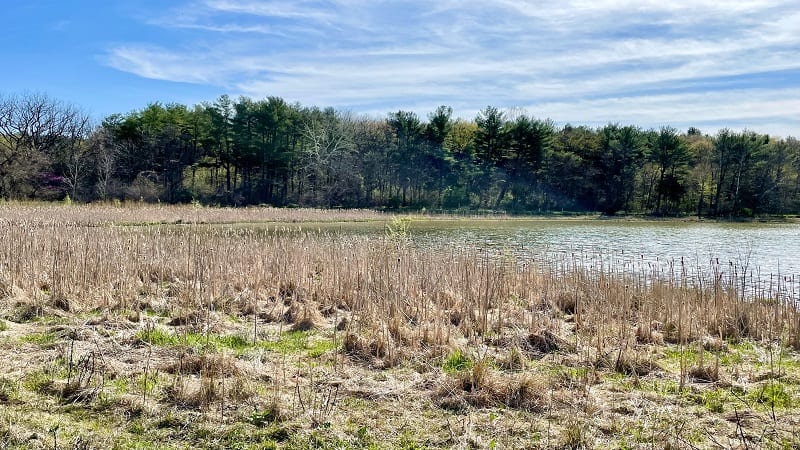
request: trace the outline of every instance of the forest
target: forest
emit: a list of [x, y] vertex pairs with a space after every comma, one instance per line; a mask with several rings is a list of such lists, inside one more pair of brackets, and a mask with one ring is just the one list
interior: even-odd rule
[[502, 211], [510, 213], [591, 212], [664, 216], [743, 217], [800, 213], [800, 142], [792, 137], [773, 137], [751, 131], [723, 129], [710, 136], [693, 127], [685, 131], [666, 126], [654, 130], [614, 122], [598, 128], [556, 124], [515, 109], [503, 110], [489, 105], [470, 120], [455, 117], [451, 107], [441, 106], [424, 118], [403, 109], [380, 117], [361, 116], [347, 111], [288, 103], [278, 96], [261, 99], [223, 97], [196, 105], [152, 103], [139, 110], [110, 115], [97, 124], [78, 107], [41, 94], [0, 95], [0, 198], [88, 202], [121, 200], [239, 206], [261, 204], [291, 207], [358, 208], [443, 211]]

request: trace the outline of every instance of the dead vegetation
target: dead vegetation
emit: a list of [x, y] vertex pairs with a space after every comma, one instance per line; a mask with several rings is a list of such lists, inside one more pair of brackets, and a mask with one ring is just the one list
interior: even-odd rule
[[[631, 273], [600, 270], [557, 254], [535, 264], [474, 248], [418, 249], [401, 236], [372, 237], [252, 228], [157, 225], [132, 227], [106, 224], [107, 206], [18, 213], [17, 218], [0, 222], [0, 354], [7, 363], [0, 372], [0, 444], [44, 448], [90, 442], [89, 448], [139, 446], [269, 447], [420, 448], [479, 447], [531, 448], [644, 447], [660, 441], [681, 448], [743, 445], [752, 448], [792, 443], [798, 427], [800, 313], [787, 297], [745, 297], [713, 266], [702, 287]], [[133, 223], [152, 221], [151, 210], [124, 209], [109, 216]], [[117, 438], [96, 430], [104, 427], [122, 430]], [[220, 213], [202, 210], [211, 219]]]

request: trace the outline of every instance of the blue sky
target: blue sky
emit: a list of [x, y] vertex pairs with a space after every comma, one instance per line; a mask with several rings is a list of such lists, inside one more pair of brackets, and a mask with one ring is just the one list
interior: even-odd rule
[[98, 120], [106, 115], [141, 108], [154, 101], [192, 104], [213, 100], [222, 94], [260, 98], [275, 96], [306, 105], [328, 106], [381, 117], [395, 109], [413, 110], [424, 117], [441, 104], [453, 106], [456, 116], [471, 118], [487, 105], [516, 109], [561, 123], [597, 125], [613, 122], [651, 127], [670, 125], [683, 129], [694, 125], [711, 134], [721, 128], [750, 129], [781, 136], [800, 134], [800, 2], [773, 0], [573, 0], [551, 1], [505, 0], [307, 0], [41, 1], [0, 0], [4, 18], [0, 31], [0, 56], [4, 66], [0, 76], [0, 93], [40, 92], [82, 106]]

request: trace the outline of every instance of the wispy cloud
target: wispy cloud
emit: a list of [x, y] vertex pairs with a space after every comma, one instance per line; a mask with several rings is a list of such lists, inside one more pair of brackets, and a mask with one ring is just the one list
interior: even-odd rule
[[365, 112], [432, 107], [441, 103], [453, 105], [465, 117], [488, 104], [504, 107], [524, 106], [536, 114], [574, 123], [622, 121], [648, 126], [670, 123], [689, 123], [770, 126], [773, 133], [796, 134], [800, 94], [792, 85], [759, 85], [765, 74], [784, 73], [800, 75], [800, 6], [794, 1], [746, 0], [732, 3], [707, 0], [570, 0], [556, 3], [527, 0], [458, 0], [393, 2], [378, 0], [188, 0], [179, 7], [152, 16], [150, 23], [172, 31], [176, 42], [131, 42], [109, 49], [108, 65], [146, 78], [212, 85], [227, 91], [258, 97], [273, 95], [308, 104], [329, 105]]

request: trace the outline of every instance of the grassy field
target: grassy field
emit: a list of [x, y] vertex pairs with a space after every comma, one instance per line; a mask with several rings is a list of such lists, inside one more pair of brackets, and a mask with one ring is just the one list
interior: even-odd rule
[[[800, 314], [795, 306], [780, 298], [741, 298], [732, 280], [713, 276], [697, 287], [645, 277], [626, 278], [585, 270], [558, 258], [531, 265], [469, 247], [433, 251], [415, 248], [406, 237], [408, 222], [373, 212], [137, 206], [3, 205], [0, 212], [0, 448], [336, 448], [798, 448], [800, 444]], [[387, 232], [377, 237], [299, 231], [288, 224], [307, 221], [361, 221], [385, 221]], [[240, 224], [279, 222], [274, 228]]]

